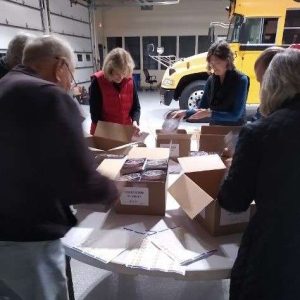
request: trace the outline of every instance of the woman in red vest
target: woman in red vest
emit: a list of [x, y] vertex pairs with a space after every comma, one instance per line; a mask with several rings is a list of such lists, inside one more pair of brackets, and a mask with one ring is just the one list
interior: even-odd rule
[[125, 50], [121, 48], [116, 48], [109, 52], [104, 61], [103, 70], [97, 72], [93, 74], [90, 89], [90, 110], [92, 123], [91, 124], [90, 133], [93, 135], [99, 120], [126, 125], [132, 125], [136, 130], [136, 135], [139, 131], [140, 104], [137, 92], [132, 78], [132, 74], [134, 66], [133, 60], [130, 54]]

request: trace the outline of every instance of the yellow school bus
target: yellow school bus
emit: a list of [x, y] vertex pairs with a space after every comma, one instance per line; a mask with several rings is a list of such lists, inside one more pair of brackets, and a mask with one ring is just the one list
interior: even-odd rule
[[[259, 102], [259, 85], [255, 78], [254, 69], [254, 63], [256, 59], [263, 50], [274, 45], [286, 47], [293, 43], [300, 43], [300, 0], [231, 0], [227, 8], [229, 16], [229, 23], [227, 36], [226, 40], [234, 53], [236, 68], [250, 77], [250, 88], [247, 103], [254, 104]], [[203, 94], [203, 89], [208, 76], [206, 69], [206, 52], [179, 60], [167, 69], [163, 76], [160, 93], [161, 95], [161, 102], [168, 106], [173, 100], [179, 101], [180, 108], [184, 109], [194, 107]], [[210, 33], [214, 32], [211, 27]], [[212, 38], [211, 43], [215, 40]]]

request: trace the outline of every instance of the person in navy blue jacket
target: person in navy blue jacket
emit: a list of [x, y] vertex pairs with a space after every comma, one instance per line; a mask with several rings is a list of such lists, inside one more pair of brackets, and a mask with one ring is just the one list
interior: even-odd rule
[[207, 56], [208, 72], [211, 73], [207, 81], [204, 89], [204, 93], [201, 99], [198, 103], [198, 109], [182, 110], [176, 111], [172, 113], [172, 118], [184, 118], [188, 121], [196, 120], [201, 123], [208, 123], [216, 125], [241, 125], [245, 123], [246, 119], [246, 103], [249, 87], [249, 77], [235, 69], [233, 54], [227, 42], [223, 41], [218, 41], [209, 48]]

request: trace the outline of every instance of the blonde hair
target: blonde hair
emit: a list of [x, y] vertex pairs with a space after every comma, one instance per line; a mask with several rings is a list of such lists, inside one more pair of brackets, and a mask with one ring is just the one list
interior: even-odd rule
[[260, 107], [260, 111], [265, 117], [281, 107], [288, 100], [293, 98], [296, 94], [300, 93], [300, 51], [293, 49], [288, 49], [280, 53], [276, 54], [265, 73], [260, 94], [261, 103]]
[[134, 62], [130, 54], [125, 50], [121, 48], [115, 48], [109, 52], [105, 58], [103, 65], [103, 70], [104, 74], [107, 79], [111, 79], [112, 74], [115, 72], [119, 73], [125, 76], [125, 77], [129, 77], [132, 75], [134, 67], [135, 67]]

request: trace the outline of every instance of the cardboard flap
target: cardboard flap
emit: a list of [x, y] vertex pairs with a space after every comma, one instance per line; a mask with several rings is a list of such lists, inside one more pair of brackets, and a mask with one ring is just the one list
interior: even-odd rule
[[182, 139], [186, 140], [187, 139], [191, 139], [192, 134], [188, 134], [185, 129], [179, 129], [174, 132], [166, 133], [162, 132], [162, 130], [156, 130], [157, 139], [165, 139], [169, 140], [176, 139]]
[[105, 151], [124, 145], [124, 142], [119, 141], [112, 139], [105, 138], [101, 137], [93, 136], [92, 139], [93, 146], [92, 147], [104, 150], [107, 150]]
[[196, 184], [187, 176], [183, 174], [172, 184], [168, 190], [169, 192], [175, 199], [181, 207], [191, 219], [195, 218], [207, 205], [211, 203], [214, 199], [203, 190]]
[[226, 147], [224, 138], [226, 137], [224, 135], [216, 134], [201, 134], [200, 137], [200, 145], [199, 150], [201, 151], [210, 152], [214, 152], [220, 154], [223, 152], [225, 147]]
[[124, 144], [131, 142], [131, 141], [134, 131], [133, 127], [129, 125], [122, 125], [115, 123], [108, 122], [98, 121], [94, 136], [95, 137], [100, 137], [104, 139], [113, 140], [114, 140], [120, 143], [120, 142]]
[[201, 128], [201, 134], [214, 134], [225, 135], [229, 133], [230, 132], [238, 133], [240, 131], [242, 127], [240, 126], [230, 126], [212, 125], [202, 125]]
[[206, 171], [211, 170], [224, 170], [227, 168], [226, 167], [219, 156], [220, 155], [214, 154], [212, 155], [199, 156], [189, 157], [184, 157], [178, 158], [178, 160], [182, 168], [185, 173], [198, 172]]
[[168, 159], [170, 154], [170, 150], [167, 148], [153, 148], [139, 147], [135, 147], [130, 150], [128, 154], [128, 158], [139, 158], [158, 159]]
[[99, 166], [97, 169], [97, 171], [104, 175], [113, 180], [119, 175], [119, 172], [124, 163], [125, 159], [105, 159]]
[[196, 184], [214, 199], [216, 199], [220, 188], [220, 185], [224, 176], [225, 172], [225, 170], [216, 169], [216, 170], [203, 171], [201, 172], [187, 173], [186, 176], [187, 176]]

